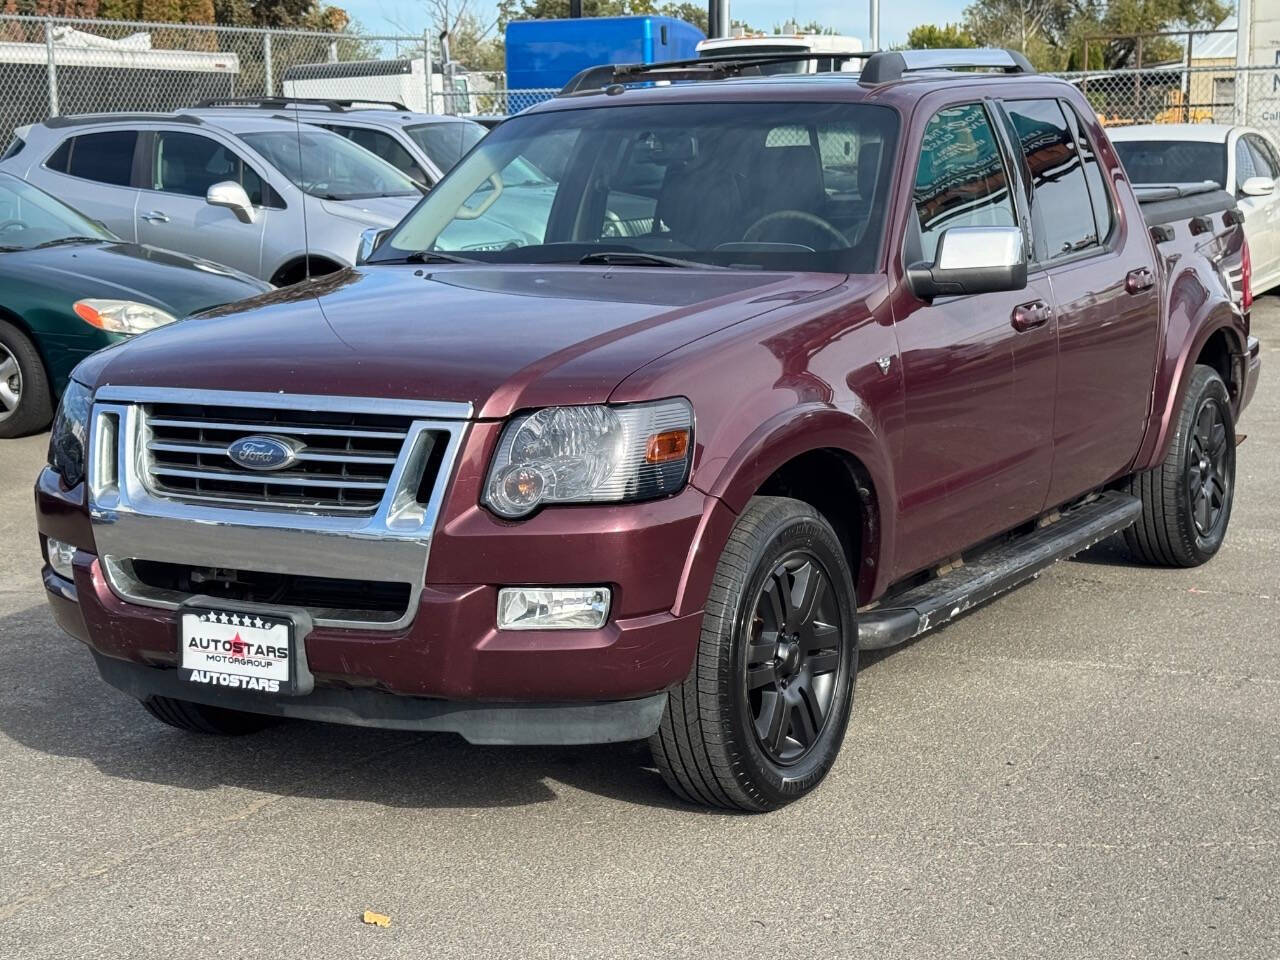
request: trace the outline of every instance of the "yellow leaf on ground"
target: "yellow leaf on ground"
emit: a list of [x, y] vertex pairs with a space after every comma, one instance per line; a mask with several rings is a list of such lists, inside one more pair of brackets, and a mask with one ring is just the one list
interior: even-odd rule
[[390, 926], [391, 920], [389, 916], [371, 911], [366, 910], [363, 915], [362, 922], [369, 925], [374, 925], [385, 928]]

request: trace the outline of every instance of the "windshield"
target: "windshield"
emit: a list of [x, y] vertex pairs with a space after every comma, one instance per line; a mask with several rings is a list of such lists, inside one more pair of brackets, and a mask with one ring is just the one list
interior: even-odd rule
[[489, 132], [482, 125], [469, 121], [455, 121], [422, 124], [406, 127], [405, 131], [414, 140], [441, 172], [448, 172], [477, 143]]
[[[428, 251], [467, 251], [470, 258], [507, 263], [577, 262], [585, 256], [607, 252], [639, 253], [728, 267], [870, 273], [880, 244], [898, 115], [887, 107], [845, 103], [718, 103], [602, 107], [529, 114], [511, 119], [489, 134], [396, 229], [372, 260], [389, 261]], [[535, 165], [550, 186], [504, 198], [513, 168], [545, 158]]]
[[52, 197], [22, 180], [7, 176], [0, 176], [0, 250], [23, 250], [46, 244], [75, 239], [114, 241], [118, 239], [104, 228]]
[[1131, 181], [1136, 184], [1168, 184], [1213, 181], [1221, 187], [1226, 183], [1227, 149], [1224, 143], [1171, 140], [1167, 141], [1122, 141], [1113, 144]]
[[304, 192], [327, 200], [355, 200], [389, 196], [418, 196], [421, 192], [414, 181], [385, 161], [341, 136], [324, 130], [304, 127], [298, 131], [286, 130], [243, 134], [241, 138]]

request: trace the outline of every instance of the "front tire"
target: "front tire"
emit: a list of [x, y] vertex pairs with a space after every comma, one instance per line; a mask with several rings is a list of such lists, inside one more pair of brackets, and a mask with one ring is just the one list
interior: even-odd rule
[[1235, 481], [1235, 427], [1228, 389], [1217, 371], [1205, 365], [1196, 365], [1187, 389], [1168, 453], [1160, 467], [1130, 478], [1130, 492], [1142, 499], [1143, 511], [1138, 521], [1124, 533], [1129, 550], [1139, 559], [1152, 564], [1175, 567], [1195, 567], [1208, 561], [1218, 552], [1225, 538], [1231, 514]]
[[0, 439], [20, 437], [40, 431], [49, 425], [53, 415], [52, 394], [43, 362], [37, 349], [24, 332], [8, 322], [0, 320]]
[[153, 696], [139, 701], [152, 717], [170, 726], [192, 733], [216, 736], [241, 736], [257, 732], [274, 723], [274, 718], [267, 716], [223, 708], [161, 696]]
[[856, 603], [852, 575], [838, 536], [827, 521], [807, 504], [786, 498], [754, 497], [737, 522], [720, 559], [708, 599], [695, 665], [683, 684], [671, 692], [661, 726], [649, 741], [656, 765], [673, 791], [690, 802], [755, 812], [777, 809], [814, 789], [831, 769], [841, 747], [851, 710], [857, 666]]

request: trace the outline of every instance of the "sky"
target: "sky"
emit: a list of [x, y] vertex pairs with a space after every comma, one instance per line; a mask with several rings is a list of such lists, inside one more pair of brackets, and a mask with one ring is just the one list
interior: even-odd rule
[[[731, 0], [731, 16], [767, 30], [790, 19], [799, 22], [814, 20], [830, 25], [843, 33], [860, 37], [865, 44], [868, 38], [869, 3], [856, 0]], [[358, 21], [367, 33], [407, 33], [417, 36], [430, 24], [425, 4], [411, 0], [334, 0]], [[958, 22], [969, 0], [909, 0], [905, 2], [881, 1], [881, 45], [885, 47], [904, 42], [909, 29], [923, 23]], [[472, 0], [478, 11], [491, 11], [490, 0]]]

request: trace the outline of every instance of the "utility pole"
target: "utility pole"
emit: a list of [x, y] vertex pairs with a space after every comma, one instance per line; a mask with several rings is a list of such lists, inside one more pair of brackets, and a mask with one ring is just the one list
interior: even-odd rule
[[727, 37], [731, 34], [730, 25], [730, 13], [729, 0], [708, 0], [708, 35], [713, 38], [720, 37]]
[[870, 49], [877, 52], [880, 48], [879, 0], [870, 0], [870, 12], [869, 16], [870, 24]]

